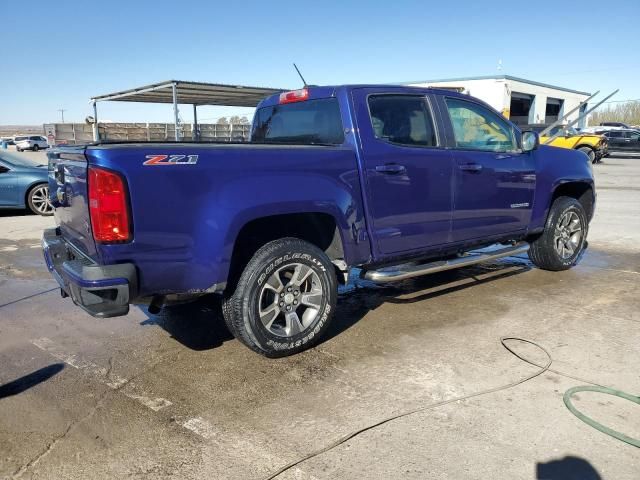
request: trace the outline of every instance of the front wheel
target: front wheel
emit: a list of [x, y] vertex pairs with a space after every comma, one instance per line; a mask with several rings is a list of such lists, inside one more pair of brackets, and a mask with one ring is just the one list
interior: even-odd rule
[[530, 243], [529, 257], [534, 264], [541, 269], [555, 271], [567, 270], [576, 264], [585, 247], [588, 228], [587, 216], [582, 205], [576, 199], [569, 197], [558, 197], [552, 204], [543, 233]]
[[590, 163], [591, 163], [595, 162], [596, 158], [596, 154], [594, 150], [592, 148], [588, 147], [581, 147], [577, 150], [585, 153], [588, 157]]
[[245, 345], [257, 352], [268, 357], [281, 357], [300, 352], [317, 343], [328, 327], [335, 308], [337, 297], [337, 283], [333, 265], [324, 252], [307, 242], [294, 238], [284, 238], [267, 243], [255, 253], [245, 268], [233, 292], [227, 295], [223, 303], [224, 318], [232, 334]]
[[36, 152], [39, 150], [39, 147], [36, 143], [33, 147], [33, 151]]
[[39, 184], [32, 188], [28, 195], [28, 206], [33, 213], [44, 216], [49, 216], [53, 214], [53, 207], [49, 199], [48, 192], [49, 194], [48, 186], [45, 184]]

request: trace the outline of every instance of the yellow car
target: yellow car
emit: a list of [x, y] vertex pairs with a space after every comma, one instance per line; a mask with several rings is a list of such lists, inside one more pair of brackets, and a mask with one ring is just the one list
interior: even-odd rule
[[[556, 147], [580, 150], [584, 152], [592, 163], [599, 163], [603, 157], [608, 156], [608, 142], [605, 136], [596, 134], [582, 134], [572, 127], [568, 127], [564, 125], [560, 125], [555, 127], [548, 133], [544, 136], [540, 137], [540, 143], [545, 144], [554, 135], [559, 132], [560, 134], [548, 145]], [[532, 125], [526, 125], [520, 126], [522, 131], [532, 130], [541, 133], [547, 126], [545, 125], [536, 124]]]

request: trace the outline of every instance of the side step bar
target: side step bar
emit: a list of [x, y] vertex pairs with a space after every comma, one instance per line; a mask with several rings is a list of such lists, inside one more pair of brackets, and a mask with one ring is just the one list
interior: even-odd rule
[[486, 251], [484, 250], [473, 251], [463, 254], [457, 258], [449, 260], [436, 261], [424, 264], [404, 264], [387, 267], [376, 270], [362, 271], [361, 275], [364, 279], [378, 283], [384, 283], [398, 281], [433, 273], [464, 267], [509, 256], [525, 253], [529, 250], [529, 244], [525, 242], [521, 242], [508, 247]]

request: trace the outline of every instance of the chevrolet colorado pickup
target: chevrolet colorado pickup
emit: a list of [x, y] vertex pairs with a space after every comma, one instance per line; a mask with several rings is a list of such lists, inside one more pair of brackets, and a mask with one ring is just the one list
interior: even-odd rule
[[127, 315], [130, 303], [149, 304], [149, 311], [156, 314], [164, 303], [216, 292], [222, 296], [223, 317], [233, 335], [256, 352], [271, 357], [293, 354], [311, 346], [321, 338], [335, 313], [338, 284], [347, 280], [350, 270], [373, 282], [391, 282], [525, 252], [538, 268], [556, 271], [572, 268], [583, 251], [596, 200], [592, 168], [583, 152], [539, 145], [536, 132], [523, 132], [483, 102], [469, 96], [443, 90], [399, 86], [357, 85], [349, 86], [311, 86], [266, 98], [256, 107], [250, 143], [99, 143], [59, 148], [49, 153], [49, 185], [57, 227], [43, 232], [43, 249], [47, 266], [60, 285], [62, 294], [95, 317]]

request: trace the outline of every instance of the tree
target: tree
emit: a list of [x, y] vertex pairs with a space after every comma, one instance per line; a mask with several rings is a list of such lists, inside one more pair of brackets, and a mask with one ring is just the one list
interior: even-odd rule
[[216, 122], [216, 124], [221, 125], [228, 125], [229, 123], [229, 122], [226, 117], [220, 117]]
[[616, 121], [626, 123], [632, 125], [640, 125], [640, 101], [630, 101], [632, 102], [619, 103], [615, 105], [610, 105], [604, 108], [594, 111], [589, 117], [589, 125], [598, 125], [603, 122]]
[[236, 125], [245, 125], [249, 124], [249, 121], [246, 116], [232, 116], [229, 121], [231, 124]]

